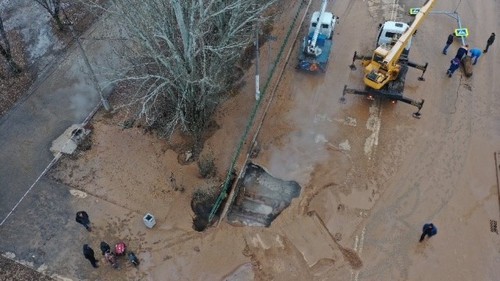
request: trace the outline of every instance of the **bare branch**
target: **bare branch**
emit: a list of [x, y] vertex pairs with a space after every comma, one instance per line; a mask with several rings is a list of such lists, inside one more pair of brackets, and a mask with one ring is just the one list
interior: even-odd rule
[[61, 6], [60, 4], [60, 0], [32, 0], [42, 6], [45, 10], [47, 10], [54, 20], [59, 30], [63, 30], [64, 26], [61, 20], [60, 15], [60, 10]]
[[3, 25], [3, 21], [1, 17], [0, 18], [0, 53], [5, 59], [7, 63], [8, 67], [11, 72], [16, 74], [21, 72], [21, 68], [16, 64], [12, 56], [10, 44], [5, 30]]
[[131, 95], [131, 101], [141, 103], [141, 111], [138, 115], [143, 116], [147, 122], [164, 129], [165, 134], [171, 134], [177, 127], [197, 137], [202, 133], [223, 96], [235, 83], [236, 66], [244, 48], [251, 44], [256, 24], [264, 20], [263, 13], [278, 0], [150, 0], [146, 1], [126, 0], [111, 0], [113, 13], [121, 20], [119, 24], [125, 28], [130, 40], [123, 54], [125, 65], [116, 81], [135, 81], [138, 90]]

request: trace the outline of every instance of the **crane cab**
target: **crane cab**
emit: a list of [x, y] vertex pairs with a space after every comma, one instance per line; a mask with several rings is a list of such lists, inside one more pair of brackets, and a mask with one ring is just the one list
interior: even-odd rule
[[369, 60], [365, 61], [364, 66], [364, 70], [365, 74], [364, 79], [364, 83], [370, 87], [376, 89], [380, 89], [381, 87], [390, 76], [390, 74], [388, 70], [388, 66], [383, 62], [389, 51], [383, 46], [379, 46], [374, 52], [371, 61]]

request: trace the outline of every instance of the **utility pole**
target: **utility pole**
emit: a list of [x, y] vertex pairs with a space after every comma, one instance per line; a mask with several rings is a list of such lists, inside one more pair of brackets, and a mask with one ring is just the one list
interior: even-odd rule
[[74, 30], [73, 25], [69, 18], [62, 7], [61, 6], [61, 10], [67, 22], [73, 38], [76, 42], [79, 49], [80, 50], [85, 63], [90, 73], [91, 79], [93, 83], [95, 88], [99, 95], [101, 100], [101, 102], [106, 111], [110, 111], [111, 107], [108, 101], [107, 101], [103, 95], [102, 89], [99, 84], [95, 74], [86, 54], [79, 39]]
[[260, 86], [259, 67], [259, 24], [257, 21], [256, 28], [256, 40], [255, 44], [256, 48], [256, 65], [255, 84], [255, 99], [258, 101], [260, 98]]

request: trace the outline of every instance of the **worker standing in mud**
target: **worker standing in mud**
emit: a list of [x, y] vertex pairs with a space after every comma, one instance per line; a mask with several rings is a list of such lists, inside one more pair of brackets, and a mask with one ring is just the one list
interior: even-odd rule
[[85, 258], [88, 259], [93, 267], [96, 268], [98, 267], [97, 262], [97, 261], [95, 258], [93, 249], [87, 244], [84, 244], [83, 247], [83, 253]]
[[457, 53], [455, 57], [456, 59], [457, 57], [460, 61], [464, 58], [463, 57], [467, 55], [468, 51], [469, 45], [463, 45], [465, 46], [461, 46], [457, 51]]
[[428, 224], [424, 224], [421, 237], [420, 238], [419, 242], [422, 242], [425, 238], [425, 236], [429, 236], [429, 238], [437, 234], [437, 229], [432, 222]]
[[488, 39], [487, 42], [486, 47], [483, 51], [483, 53], [487, 53], [489, 46], [490, 46], [494, 43], [495, 39], [495, 33], [492, 33]]
[[76, 213], [76, 222], [77, 222], [83, 225], [89, 232], [91, 231], [90, 222], [88, 214], [84, 211], [80, 211]]
[[474, 48], [470, 50], [471, 55], [471, 59], [473, 59], [474, 60], [472, 64], [475, 65], [477, 62], [479, 58], [482, 54], [481, 50], [478, 48]]
[[454, 38], [453, 34], [450, 34], [447, 39], [445, 46], [442, 52], [445, 56], [447, 54], [447, 50], [449, 47], [453, 42]]
[[453, 74], [460, 66], [460, 60], [457, 58], [455, 58], [451, 60], [449, 69], [447, 71], [447, 76], [451, 78]]

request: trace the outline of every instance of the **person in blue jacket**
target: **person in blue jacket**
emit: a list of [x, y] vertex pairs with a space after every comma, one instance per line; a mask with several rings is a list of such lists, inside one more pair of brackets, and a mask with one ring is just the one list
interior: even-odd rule
[[453, 73], [460, 67], [460, 60], [457, 58], [455, 58], [451, 60], [449, 69], [447, 71], [447, 76], [451, 78]]
[[475, 65], [477, 62], [478, 58], [482, 55], [482, 51], [478, 48], [474, 48], [470, 50], [472, 60], [473, 58], [474, 60], [472, 64]]
[[456, 59], [457, 57], [460, 61], [464, 58], [463, 57], [467, 55], [468, 51], [468, 49], [469, 45], [464, 45], [466, 46], [461, 46], [457, 51], [457, 53], [455, 57]]
[[429, 238], [437, 234], [437, 228], [432, 224], [434, 223], [427, 223], [429, 224], [424, 224], [422, 232], [423, 232], [420, 238], [419, 242], [422, 242], [424, 239], [426, 235], [430, 237]]

